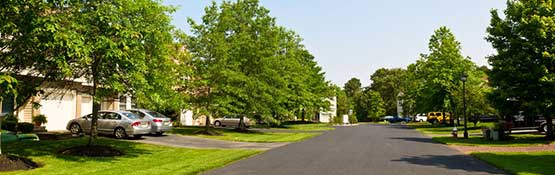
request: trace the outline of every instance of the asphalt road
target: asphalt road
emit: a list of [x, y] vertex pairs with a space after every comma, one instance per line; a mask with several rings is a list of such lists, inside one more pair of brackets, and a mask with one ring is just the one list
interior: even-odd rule
[[322, 135], [306, 141], [291, 144], [271, 150], [251, 158], [239, 161], [226, 167], [207, 172], [206, 174], [255, 175], [326, 175], [330, 174], [337, 175], [374, 175], [420, 175], [469, 174], [504, 174], [504, 172], [490, 166], [470, 156], [463, 154], [444, 145], [433, 142], [430, 138], [422, 135], [416, 131], [400, 125], [361, 125], [349, 127], [338, 127], [333, 131], [327, 131]]

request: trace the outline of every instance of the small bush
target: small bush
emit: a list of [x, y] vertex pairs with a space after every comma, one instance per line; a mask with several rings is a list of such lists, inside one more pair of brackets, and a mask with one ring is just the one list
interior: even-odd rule
[[349, 117], [349, 123], [352, 124], [358, 123], [357, 117], [353, 115], [352, 115], [350, 116]]
[[13, 121], [6, 121], [6, 120], [2, 122], [1, 125], [1, 129], [4, 130], [13, 131], [15, 132], [16, 130], [17, 122]]
[[17, 123], [17, 130], [23, 133], [29, 133], [33, 132], [34, 126], [34, 124], [25, 122], [21, 122], [23, 123]]
[[42, 115], [37, 115], [32, 117], [32, 122], [36, 124], [41, 123], [39, 124], [44, 124], [48, 122], [46, 116], [41, 114]]
[[10, 121], [17, 123], [18, 122], [18, 118], [14, 115], [13, 114], [9, 114], [5, 116], [3, 121], [5, 122]]

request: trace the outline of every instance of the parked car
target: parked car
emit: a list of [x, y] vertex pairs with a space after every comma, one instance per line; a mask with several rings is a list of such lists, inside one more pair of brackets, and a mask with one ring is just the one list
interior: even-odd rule
[[450, 113], [446, 112], [445, 111], [445, 116], [443, 116], [443, 112], [429, 112], [427, 115], [427, 121], [431, 123], [441, 122], [445, 120], [445, 121], [449, 121], [450, 119]]
[[471, 122], [495, 122], [499, 121], [500, 118], [499, 117], [495, 115], [490, 115], [483, 114], [479, 115], [475, 115], [471, 117], [468, 118], [468, 121]]
[[157, 112], [144, 109], [133, 109], [129, 110], [126, 110], [136, 115], [141, 119], [145, 120], [150, 121], [151, 125], [151, 129], [150, 133], [152, 134], [161, 135], [165, 132], [171, 131], [173, 125], [171, 119]]
[[[151, 125], [149, 121], [140, 119], [137, 115], [127, 111], [99, 111], [97, 127], [98, 133], [105, 134], [110, 134], [119, 139], [125, 138], [131, 136], [138, 138], [142, 137], [142, 135], [148, 134], [151, 130]], [[90, 133], [90, 129], [92, 121], [92, 114], [90, 114], [80, 118], [74, 119], [69, 121], [66, 128], [68, 130], [73, 134]]]
[[[229, 115], [227, 116], [223, 116], [225, 117], [215, 119], [214, 124], [214, 126], [219, 127], [239, 127], [240, 119], [240, 117], [238, 116], [233, 115]], [[244, 117], [244, 121], [243, 122], [247, 128], [250, 127], [250, 120], [246, 117]]]
[[404, 117], [400, 116], [402, 117], [396, 116], [386, 116], [385, 115], [384, 120], [387, 121], [391, 123], [404, 122], [409, 122], [412, 120], [408, 117]]
[[426, 114], [422, 113], [423, 114], [417, 114], [415, 118], [415, 121], [421, 122], [425, 122], [427, 121], [427, 117]]

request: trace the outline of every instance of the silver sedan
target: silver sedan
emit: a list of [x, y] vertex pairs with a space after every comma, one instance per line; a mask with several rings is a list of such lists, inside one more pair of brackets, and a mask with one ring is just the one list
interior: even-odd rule
[[[110, 134], [119, 139], [129, 137], [127, 136], [132, 136], [136, 138], [140, 138], [141, 136], [150, 133], [151, 125], [149, 121], [143, 120], [134, 114], [130, 112], [124, 111], [100, 111], [98, 117], [97, 129], [99, 133], [104, 134]], [[90, 114], [79, 118], [77, 118], [69, 121], [66, 128], [73, 134], [79, 134], [83, 132], [90, 133], [90, 130], [92, 118], [92, 114]]]
[[173, 125], [171, 119], [157, 112], [144, 109], [131, 109], [127, 111], [134, 113], [136, 115], [140, 118], [151, 122], [152, 124], [151, 130], [150, 133], [158, 135], [162, 135], [165, 132], [171, 131]]

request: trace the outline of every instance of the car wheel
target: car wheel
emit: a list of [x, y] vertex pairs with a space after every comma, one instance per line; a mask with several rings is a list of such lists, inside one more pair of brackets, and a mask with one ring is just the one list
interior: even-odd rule
[[221, 122], [219, 121], [217, 121], [213, 124], [217, 127], [221, 127]]
[[135, 139], [139, 139], [142, 138], [142, 135], [133, 135], [134, 140]]
[[114, 134], [115, 138], [120, 139], [126, 138], [127, 136], [126, 132], [124, 131], [126, 130], [120, 127], [119, 127], [115, 129]]
[[419, 122], [424, 122], [423, 119], [420, 119]]
[[70, 125], [70, 132], [75, 135], [80, 134], [81, 132], [81, 127], [78, 125], [80, 124], [74, 123]]
[[164, 132], [156, 132], [157, 137], [158, 136], [162, 136]]
[[547, 132], [548, 131], [548, 127], [547, 124], [544, 124], [542, 128], [543, 132]]

